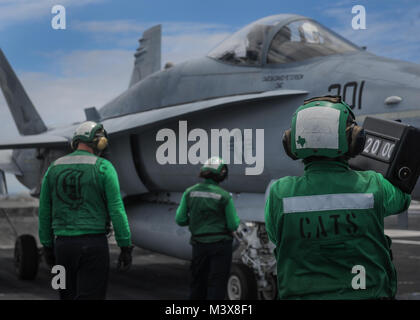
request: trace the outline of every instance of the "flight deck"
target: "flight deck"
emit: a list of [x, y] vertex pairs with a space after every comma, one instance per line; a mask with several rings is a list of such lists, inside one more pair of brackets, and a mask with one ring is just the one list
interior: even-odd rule
[[[133, 252], [133, 266], [127, 273], [119, 273], [116, 268], [119, 250], [114, 241], [111, 237], [110, 248], [111, 264], [107, 299], [124, 300], [181, 300], [188, 299], [189, 262], [141, 249], [136, 247]], [[386, 232], [393, 240], [392, 248], [394, 260], [398, 275], [398, 286], [397, 299], [404, 300], [420, 300], [420, 237], [420, 203], [414, 202], [411, 206], [408, 213], [408, 229], [402, 228], [397, 216], [390, 216], [385, 219]], [[0, 299], [13, 300], [28, 299], [32, 300], [45, 299], [58, 299], [58, 293], [50, 287], [52, 275], [47, 268], [46, 264], [42, 262], [36, 279], [32, 281], [24, 281], [17, 278], [14, 268], [14, 234], [7, 222], [4, 215], [0, 213]], [[0, 201], [0, 207], [11, 212], [10, 216], [19, 234], [28, 233], [37, 236], [37, 200], [28, 201], [15, 200], [13, 201]]]

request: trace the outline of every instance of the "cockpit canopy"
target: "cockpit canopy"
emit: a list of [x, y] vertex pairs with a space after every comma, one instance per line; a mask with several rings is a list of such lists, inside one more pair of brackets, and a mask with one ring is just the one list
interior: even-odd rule
[[301, 61], [314, 57], [332, 55], [332, 54], [352, 52], [361, 50], [360, 48], [317, 23], [318, 22], [297, 16], [295, 20], [288, 15], [277, 15], [261, 19], [247, 26], [235, 33], [210, 52], [207, 56], [225, 62], [238, 65], [256, 66], [264, 64], [280, 64]]

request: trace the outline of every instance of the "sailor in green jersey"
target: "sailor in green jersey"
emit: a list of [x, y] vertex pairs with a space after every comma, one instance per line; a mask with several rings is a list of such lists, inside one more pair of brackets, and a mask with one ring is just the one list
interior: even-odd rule
[[347, 161], [363, 150], [365, 135], [363, 129], [355, 124], [354, 115], [350, 107], [337, 96], [327, 96], [307, 100], [297, 110], [293, 117], [291, 129], [286, 131], [283, 137], [283, 143], [286, 153], [294, 159], [303, 159], [305, 167], [303, 176], [281, 178], [271, 185], [265, 211], [266, 228], [269, 238], [276, 245], [275, 252], [277, 263], [278, 297], [282, 299], [391, 299], [395, 297], [397, 286], [396, 271], [392, 261], [390, 247], [391, 241], [384, 233], [384, 217], [393, 214], [397, 214], [407, 209], [410, 203], [410, 196], [394, 186], [380, 174], [372, 171], [355, 171], [349, 168]]
[[231, 195], [218, 185], [226, 178], [228, 173], [227, 166], [220, 157], [212, 157], [206, 161], [200, 171], [200, 177], [206, 180], [187, 189], [184, 193], [176, 213], [176, 223], [181, 226], [189, 226], [191, 234], [192, 254], [190, 292], [190, 300], [206, 300], [224, 299], [229, 275], [232, 257], [232, 234], [238, 227], [240, 222], [235, 209]]
[[130, 231], [126, 214], [121, 197], [117, 174], [111, 162], [99, 156], [107, 146], [106, 132], [101, 124], [89, 121], [83, 123], [77, 128], [72, 140], [73, 153], [58, 159], [52, 163], [44, 176], [41, 190], [39, 212], [39, 239], [44, 248], [45, 257], [50, 266], [55, 264], [64, 266], [66, 271], [66, 289], [59, 289], [60, 299], [105, 299], [106, 295], [109, 266], [109, 252], [106, 234], [111, 220], [114, 228], [116, 241], [121, 250], [118, 267], [125, 270], [130, 267], [132, 247]]

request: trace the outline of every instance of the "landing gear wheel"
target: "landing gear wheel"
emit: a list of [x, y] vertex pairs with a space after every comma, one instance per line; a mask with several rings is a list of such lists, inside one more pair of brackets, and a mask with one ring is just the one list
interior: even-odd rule
[[34, 237], [30, 235], [20, 235], [16, 240], [15, 244], [14, 259], [15, 269], [19, 278], [23, 280], [31, 280], [35, 279], [38, 271], [39, 259], [39, 253], [36, 241]]
[[262, 300], [275, 300], [277, 296], [277, 278], [273, 275], [267, 275], [266, 278], [268, 284], [267, 288], [266, 288], [260, 292], [261, 301]]
[[227, 298], [230, 300], [257, 300], [257, 285], [256, 280], [254, 274], [251, 269], [242, 264], [233, 264], [232, 266], [230, 275], [228, 279], [227, 290]]

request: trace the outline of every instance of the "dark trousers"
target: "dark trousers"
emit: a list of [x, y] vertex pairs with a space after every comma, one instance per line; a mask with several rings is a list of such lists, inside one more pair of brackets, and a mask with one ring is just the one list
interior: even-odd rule
[[193, 244], [191, 268], [190, 297], [191, 300], [222, 300], [225, 298], [228, 279], [230, 271], [232, 256], [232, 240], [213, 243], [199, 243]]
[[56, 264], [64, 266], [66, 273], [66, 289], [59, 289], [60, 300], [84, 299], [91, 300], [102, 300], [106, 298], [107, 285], [109, 269], [109, 251], [107, 237], [103, 234], [99, 235], [66, 236], [60, 236], [56, 238], [55, 246]]

